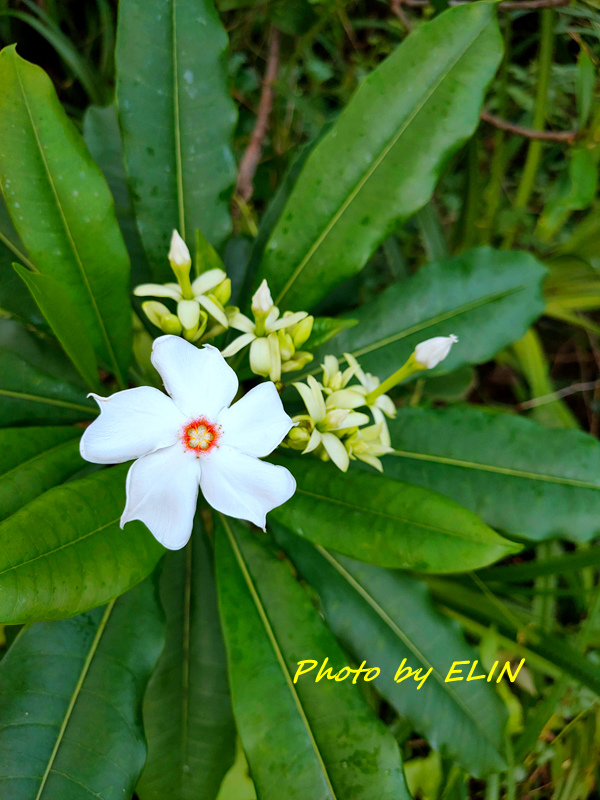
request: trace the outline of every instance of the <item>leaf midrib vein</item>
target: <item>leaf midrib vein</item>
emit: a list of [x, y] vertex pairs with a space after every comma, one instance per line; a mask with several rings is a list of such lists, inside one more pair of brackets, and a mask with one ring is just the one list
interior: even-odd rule
[[[354, 510], [364, 514], [370, 514], [397, 522], [402, 523], [456, 538], [463, 539], [475, 545], [486, 544], [485, 542], [480, 542], [473, 538], [462, 534], [457, 530], [451, 530], [405, 518], [400, 516], [376, 509], [360, 506], [346, 501], [309, 491], [298, 487], [295, 492], [321, 501], [330, 503]], [[501, 542], [496, 543], [491, 543], [499, 546], [506, 546]]]
[[402, 630], [372, 596], [329, 552], [319, 545], [314, 545], [321, 554], [372, 608], [382, 620], [401, 640], [426, 667], [432, 669], [432, 673], [445, 691], [456, 703], [471, 720], [474, 724], [476, 729], [482, 733], [485, 739], [497, 753], [496, 745], [490, 739], [486, 730], [479, 725], [479, 719], [464, 702], [453, 687], [451, 688], [446, 685], [441, 675], [421, 650], [406, 636]]
[[24, 104], [27, 112], [40, 157], [62, 221], [65, 232], [91, 302], [113, 369], [119, 383], [123, 385], [123, 378], [109, 337], [101, 315], [85, 269], [65, 215], [54, 181], [41, 144], [28, 100], [22, 81], [19, 69], [18, 62], [15, 61], [15, 69]]
[[359, 193], [380, 166], [401, 137], [418, 116], [433, 94], [447, 78], [459, 61], [475, 43], [488, 24], [487, 19], [473, 37], [454, 59], [445, 63], [446, 70], [432, 86], [424, 96], [420, 104], [416, 105], [413, 111], [383, 149], [381, 154], [363, 175], [313, 244], [290, 277], [275, 301], [278, 306], [301, 273]]
[[[38, 791], [36, 795], [36, 800], [40, 800], [47, 782], [48, 777], [52, 769], [74, 708], [90, 668], [93, 659], [95, 655], [116, 601], [116, 598], [108, 604], [101, 619], [96, 633], [92, 642], [73, 692], [51, 754]], [[92, 790], [88, 790], [93, 794]]]
[[507, 467], [476, 462], [471, 462], [451, 457], [440, 456], [436, 454], [421, 453], [401, 450], [394, 450], [390, 455], [399, 457], [449, 465], [467, 469], [478, 470], [531, 480], [535, 480], [578, 488], [600, 491], [600, 484], [596, 484], [582, 480], [525, 471]]
[[0, 484], [13, 473], [27, 466], [40, 459], [66, 447], [69, 445], [73, 445], [78, 437], [74, 436], [44, 450], [9, 469], [9, 470], [0, 474]]
[[77, 544], [93, 535], [94, 535], [109, 527], [119, 521], [119, 516], [117, 518], [69, 542], [63, 544], [51, 550], [46, 551], [28, 560], [11, 566], [6, 569], [0, 571], [0, 578], [12, 571], [26, 566], [40, 559], [49, 557], [60, 551]]
[[302, 704], [293, 684], [280, 647], [259, 594], [255, 586], [233, 533], [225, 517], [220, 515], [223, 526], [225, 530], [238, 565], [256, 608], [289, 690], [297, 709], [315, 753], [318, 762], [322, 770], [327, 785], [334, 800], [338, 799], [330, 779], [325, 763], [318, 746]]

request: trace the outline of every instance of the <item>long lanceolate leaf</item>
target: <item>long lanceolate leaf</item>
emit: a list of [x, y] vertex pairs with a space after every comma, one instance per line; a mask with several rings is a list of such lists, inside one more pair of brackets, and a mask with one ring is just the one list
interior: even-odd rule
[[119, 520], [125, 504], [125, 467], [115, 467], [52, 489], [34, 500], [0, 524], [0, 622], [15, 623], [64, 618], [103, 604], [140, 582], [152, 571], [164, 551], [141, 522], [128, 523], [124, 532], [119, 528]]
[[485, 90], [498, 65], [503, 50], [493, 3], [479, 2], [451, 9], [411, 34], [390, 57], [364, 80], [352, 100], [332, 129], [310, 155], [272, 234], [256, 278], [268, 278], [276, 302], [287, 308], [310, 308], [337, 284], [361, 269], [377, 246], [404, 221], [426, 203], [432, 193], [441, 168], [449, 156], [475, 131]]
[[38, 427], [32, 432], [16, 428], [0, 430], [0, 520], [4, 519], [36, 497], [81, 469], [84, 463], [79, 453], [79, 441], [81, 430], [73, 426]]
[[304, 659], [328, 660], [334, 673], [348, 664], [347, 659], [319, 618], [308, 597], [294, 579], [288, 566], [271, 553], [238, 523], [223, 518], [217, 528], [216, 556], [219, 602], [227, 651], [234, 710], [239, 730], [259, 796], [263, 800], [281, 800], [282, 790], [288, 800], [304, 800], [308, 797], [324, 800], [407, 800], [408, 794], [404, 781], [398, 748], [390, 733], [369, 709], [358, 689], [349, 679], [343, 682], [306, 680], [293, 683], [298, 661]]
[[[454, 624], [443, 618], [435, 609], [422, 582], [404, 573], [373, 567], [310, 545], [281, 526], [276, 526], [276, 537], [303, 575], [320, 594], [328, 624], [357, 660], [382, 669], [373, 684], [397, 711], [411, 722], [417, 732], [426, 737], [433, 747], [456, 761], [473, 775], [479, 776], [505, 768], [503, 733], [506, 721], [506, 711], [491, 685], [486, 682], [444, 682], [452, 661], [474, 662], [479, 658]], [[393, 681], [396, 672], [403, 659], [412, 670], [421, 669], [421, 677], [431, 669], [430, 675], [418, 689], [411, 678], [398, 684]]]
[[86, 148], [80, 136], [62, 108], [50, 80], [40, 68], [20, 58], [12, 46], [3, 50], [0, 57], [0, 184], [13, 222], [35, 268], [60, 282], [81, 314], [91, 341], [100, 361], [124, 384], [131, 351], [131, 311], [128, 296], [129, 260], [115, 216], [112, 199], [105, 181]]
[[163, 625], [153, 582], [149, 580], [109, 605], [67, 620], [33, 625], [21, 633], [0, 665], [0, 796], [5, 800], [76, 800], [130, 798], [145, 759], [146, 749], [141, 721], [141, 706], [144, 689], [163, 645]]
[[229, 142], [237, 114], [227, 91], [226, 63], [224, 59], [227, 37], [211, 0], [122, 0], [119, 5], [117, 48], [118, 83], [117, 88], [119, 113], [126, 161], [140, 233], [152, 271], [157, 279], [169, 279], [169, 266], [166, 258], [172, 229], [177, 227], [192, 249], [197, 228], [214, 244], [220, 245], [231, 229], [227, 194], [234, 181], [235, 165]]
[[574, 541], [588, 541], [600, 531], [600, 445], [596, 439], [579, 431], [544, 428], [529, 420], [513, 415], [487, 412], [476, 407], [455, 407], [441, 410], [408, 408], [400, 410], [390, 427], [395, 454], [384, 460], [385, 473], [391, 477], [436, 490], [461, 503], [494, 527], [520, 538], [539, 540], [561, 536]]
[[356, 355], [363, 367], [383, 379], [395, 371], [409, 356], [419, 342], [431, 337], [453, 333], [458, 336], [459, 342], [436, 370], [438, 374], [451, 372], [465, 364], [478, 364], [489, 360], [501, 349], [522, 336], [531, 324], [543, 311], [542, 282], [546, 274], [544, 266], [530, 255], [523, 252], [497, 251], [486, 246], [468, 251], [446, 261], [429, 263], [414, 276], [389, 288], [373, 301], [352, 312], [350, 316], [358, 321], [358, 325], [339, 334], [322, 350], [315, 354], [315, 364], [321, 363], [324, 353], [342, 354], [348, 352]]
[[233, 762], [236, 734], [228, 688], [226, 657], [218, 616], [216, 590], [213, 571], [213, 554], [200, 525], [198, 521], [186, 549], [166, 554], [160, 583], [162, 600], [167, 622], [167, 638], [164, 651], [149, 685], [144, 702], [144, 721], [148, 747], [148, 759], [136, 791], [141, 800], [213, 800], [217, 796], [222, 779]]
[[518, 551], [520, 547], [501, 537], [471, 512], [440, 494], [407, 484], [403, 484], [381, 475], [355, 471], [344, 474], [329, 464], [301, 457], [278, 459], [278, 463], [285, 465], [297, 480], [297, 492], [288, 502], [271, 512], [273, 518], [314, 543], [365, 562], [381, 566], [429, 572], [459, 572], [485, 565]]

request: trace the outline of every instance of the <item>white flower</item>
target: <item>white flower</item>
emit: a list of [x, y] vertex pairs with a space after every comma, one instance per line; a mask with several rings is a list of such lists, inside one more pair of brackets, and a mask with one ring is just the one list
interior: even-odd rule
[[[391, 398], [385, 394], [377, 395], [377, 397], [373, 403], [366, 403], [373, 416], [375, 423], [380, 426], [380, 437], [383, 445], [389, 447], [391, 444], [390, 436], [385, 418], [385, 416], [393, 419], [396, 415], [396, 408]], [[345, 352], [344, 356], [360, 383], [365, 395], [365, 403], [368, 395], [379, 387], [381, 381], [378, 377], [363, 371], [355, 357]]]
[[[297, 382], [293, 384], [300, 394], [308, 413], [308, 420], [312, 428], [311, 434], [303, 453], [308, 453], [321, 447], [325, 449], [327, 455], [339, 469], [345, 472], [349, 465], [349, 455], [339, 437], [353, 428], [366, 424], [369, 420], [368, 416], [348, 409], [328, 407], [323, 397], [322, 388], [313, 376], [308, 375], [306, 384]], [[306, 415], [301, 415], [297, 420], [306, 419]]]
[[259, 287], [253, 296], [251, 306], [253, 311], [266, 314], [271, 310], [274, 305], [270, 291], [266, 279], [263, 279]]
[[432, 369], [447, 357], [454, 343], [458, 343], [458, 337], [452, 334], [450, 336], [444, 337], [436, 337], [423, 341], [417, 345], [414, 352], [414, 356], [417, 363], [427, 369]]
[[[251, 305], [254, 321], [238, 311], [229, 320], [229, 327], [241, 331], [242, 335], [233, 340], [221, 353], [228, 359], [250, 344], [250, 352], [249, 357], [251, 370], [257, 375], [268, 376], [275, 382], [281, 379], [282, 364], [281, 343], [277, 333], [286, 329], [293, 329], [301, 322], [308, 318], [307, 312], [286, 313], [280, 318], [280, 311], [273, 303], [268, 283], [264, 279], [253, 296]], [[307, 340], [312, 328], [313, 317], [308, 325], [300, 331], [291, 330], [292, 337], [296, 332], [296, 344], [292, 338], [290, 342], [295, 349]], [[303, 365], [313, 357], [308, 354], [301, 353]]]
[[287, 501], [295, 492], [295, 480], [287, 469], [259, 460], [279, 445], [294, 423], [286, 414], [273, 382], [261, 383], [230, 407], [238, 389], [238, 378], [215, 347], [207, 345], [199, 349], [179, 337], [168, 335], [155, 339], [150, 360], [163, 379], [168, 396], [152, 387], [141, 387], [118, 392], [107, 399], [92, 394], [102, 413], [86, 430], [80, 443], [83, 459], [100, 464], [114, 464], [137, 459], [129, 470], [126, 483], [127, 499], [120, 527], [133, 520], [143, 521], [159, 542], [169, 549], [180, 549], [190, 539], [199, 486], [207, 502], [219, 512], [265, 527], [267, 512]]
[[173, 230], [173, 231], [168, 258], [173, 267], [191, 267], [191, 256], [188, 248], [185, 242], [180, 235], [177, 230]]

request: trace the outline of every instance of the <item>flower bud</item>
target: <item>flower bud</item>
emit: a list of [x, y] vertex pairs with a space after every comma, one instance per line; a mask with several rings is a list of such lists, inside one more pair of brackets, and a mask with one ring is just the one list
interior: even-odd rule
[[313, 360], [313, 355], [310, 353], [302, 351], [296, 351], [293, 357], [282, 364], [282, 373], [293, 372], [301, 370], [309, 363]]
[[169, 309], [162, 303], [155, 301], [148, 301], [142, 304], [142, 309], [152, 324], [161, 329], [164, 333], [168, 334], [179, 335], [182, 330], [182, 325], [179, 319], [176, 315], [171, 313]]
[[189, 251], [185, 242], [179, 234], [177, 230], [173, 230], [170, 248], [168, 256], [171, 267], [178, 281], [184, 299], [193, 299], [194, 295], [190, 284], [191, 257]]
[[263, 280], [259, 287], [253, 296], [252, 301], [252, 311], [264, 315], [268, 314], [274, 305], [266, 279]]
[[269, 375], [271, 368], [271, 357], [269, 343], [266, 338], [261, 337], [254, 340], [251, 344], [249, 357], [250, 361], [250, 366], [253, 373], [265, 377]]
[[232, 291], [231, 280], [228, 278], [225, 280], [212, 290], [211, 294], [222, 306], [226, 306], [230, 299]]
[[290, 360], [294, 356], [295, 350], [294, 344], [291, 335], [283, 329], [278, 329], [277, 334], [279, 343], [280, 353], [282, 363]]
[[168, 258], [174, 271], [178, 268], [187, 268], [191, 267], [191, 256], [188, 248], [185, 242], [180, 235], [177, 230], [173, 230]]
[[314, 321], [314, 316], [307, 316], [293, 327], [290, 332], [296, 349], [300, 349], [304, 343], [308, 340], [312, 332]]
[[415, 349], [414, 354], [415, 360], [420, 367], [424, 369], [432, 369], [447, 357], [454, 343], [458, 343], [458, 338], [452, 334], [446, 337], [434, 337], [418, 344]]

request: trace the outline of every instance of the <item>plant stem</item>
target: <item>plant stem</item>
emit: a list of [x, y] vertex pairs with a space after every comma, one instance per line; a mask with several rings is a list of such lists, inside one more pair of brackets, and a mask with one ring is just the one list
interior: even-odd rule
[[[541, 35], [537, 92], [536, 96], [534, 118], [532, 127], [536, 130], [543, 129], [546, 117], [548, 92], [550, 81], [553, 53], [555, 13], [552, 9], [546, 8], [541, 13]], [[514, 210], [518, 212], [526, 208], [532, 192], [541, 154], [542, 142], [538, 140], [530, 140], [525, 165], [514, 203]], [[512, 246], [519, 227], [518, 221], [511, 226], [504, 239], [503, 248], [508, 249]]]

